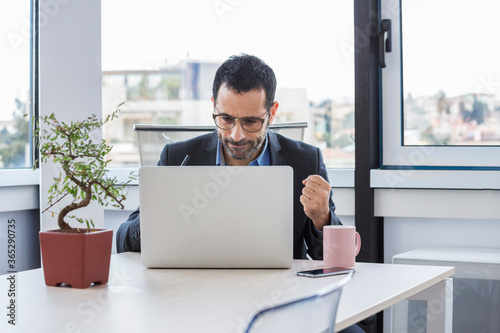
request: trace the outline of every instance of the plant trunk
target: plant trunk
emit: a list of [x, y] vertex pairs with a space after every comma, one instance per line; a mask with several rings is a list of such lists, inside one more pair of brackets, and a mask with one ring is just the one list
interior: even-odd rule
[[73, 209], [68, 209], [69, 206], [66, 206], [66, 207], [62, 209], [58, 217], [58, 225], [62, 232], [63, 231], [68, 231], [72, 229], [68, 223], [64, 221], [65, 216]]
[[68, 231], [72, 230], [71, 226], [66, 222], [64, 220], [65, 216], [70, 212], [79, 208], [80, 208], [88, 206], [91, 200], [91, 190], [90, 185], [85, 191], [86, 194], [83, 200], [77, 203], [72, 203], [64, 207], [61, 211], [58, 217], [58, 224], [61, 231]]

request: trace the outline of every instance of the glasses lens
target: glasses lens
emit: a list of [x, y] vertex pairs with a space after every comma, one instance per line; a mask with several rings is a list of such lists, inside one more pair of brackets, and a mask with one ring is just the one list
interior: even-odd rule
[[[242, 128], [248, 132], [258, 132], [262, 127], [264, 119], [253, 117], [239, 118], [235, 118], [231, 116], [225, 115], [217, 115], [214, 113], [213, 115], [214, 121], [217, 127], [224, 130], [228, 130], [234, 127], [236, 119], [240, 120]], [[265, 117], [268, 114], [266, 113]]]
[[254, 118], [244, 118], [246, 119], [242, 119], [241, 123], [243, 128], [244, 129], [249, 132], [255, 132], [259, 131], [262, 125], [262, 123], [260, 119]]
[[215, 122], [218, 127], [222, 129], [229, 129], [233, 127], [235, 120], [233, 117], [221, 115], [215, 117]]

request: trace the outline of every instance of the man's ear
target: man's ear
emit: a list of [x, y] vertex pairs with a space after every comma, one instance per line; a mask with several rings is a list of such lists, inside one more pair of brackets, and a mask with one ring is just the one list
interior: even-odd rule
[[276, 101], [275, 101], [272, 106], [270, 110], [269, 120], [269, 124], [272, 124], [276, 116], [277, 111], [279, 106], [279, 103]]
[[214, 109], [215, 107], [215, 101], [213, 96], [212, 95], [211, 99], [213, 106]]

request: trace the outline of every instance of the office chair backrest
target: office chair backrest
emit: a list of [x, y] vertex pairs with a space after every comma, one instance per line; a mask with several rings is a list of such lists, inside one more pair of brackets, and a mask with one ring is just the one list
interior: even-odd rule
[[337, 310], [343, 286], [352, 279], [353, 274], [352, 270], [347, 276], [338, 283], [323, 289], [312, 295], [272, 307], [264, 309], [256, 313], [251, 320], [246, 330], [246, 333], [265, 333], [276, 332], [299, 333], [333, 333], [334, 331]]
[[[146, 125], [134, 124], [134, 130], [138, 136], [139, 150], [141, 166], [156, 166], [163, 148], [166, 144], [189, 139], [202, 134], [212, 132], [216, 129], [215, 125], [207, 126], [159, 125]], [[307, 122], [292, 122], [288, 123], [276, 123], [269, 126], [270, 130], [296, 140], [302, 141], [304, 138], [304, 132], [307, 127]]]

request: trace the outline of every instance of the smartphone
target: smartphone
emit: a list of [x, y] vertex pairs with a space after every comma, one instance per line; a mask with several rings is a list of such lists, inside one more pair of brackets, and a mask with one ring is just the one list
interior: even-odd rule
[[335, 275], [346, 274], [350, 272], [355, 270], [354, 268], [344, 267], [326, 267], [324, 268], [297, 272], [297, 275], [301, 276], [312, 277], [322, 277]]

